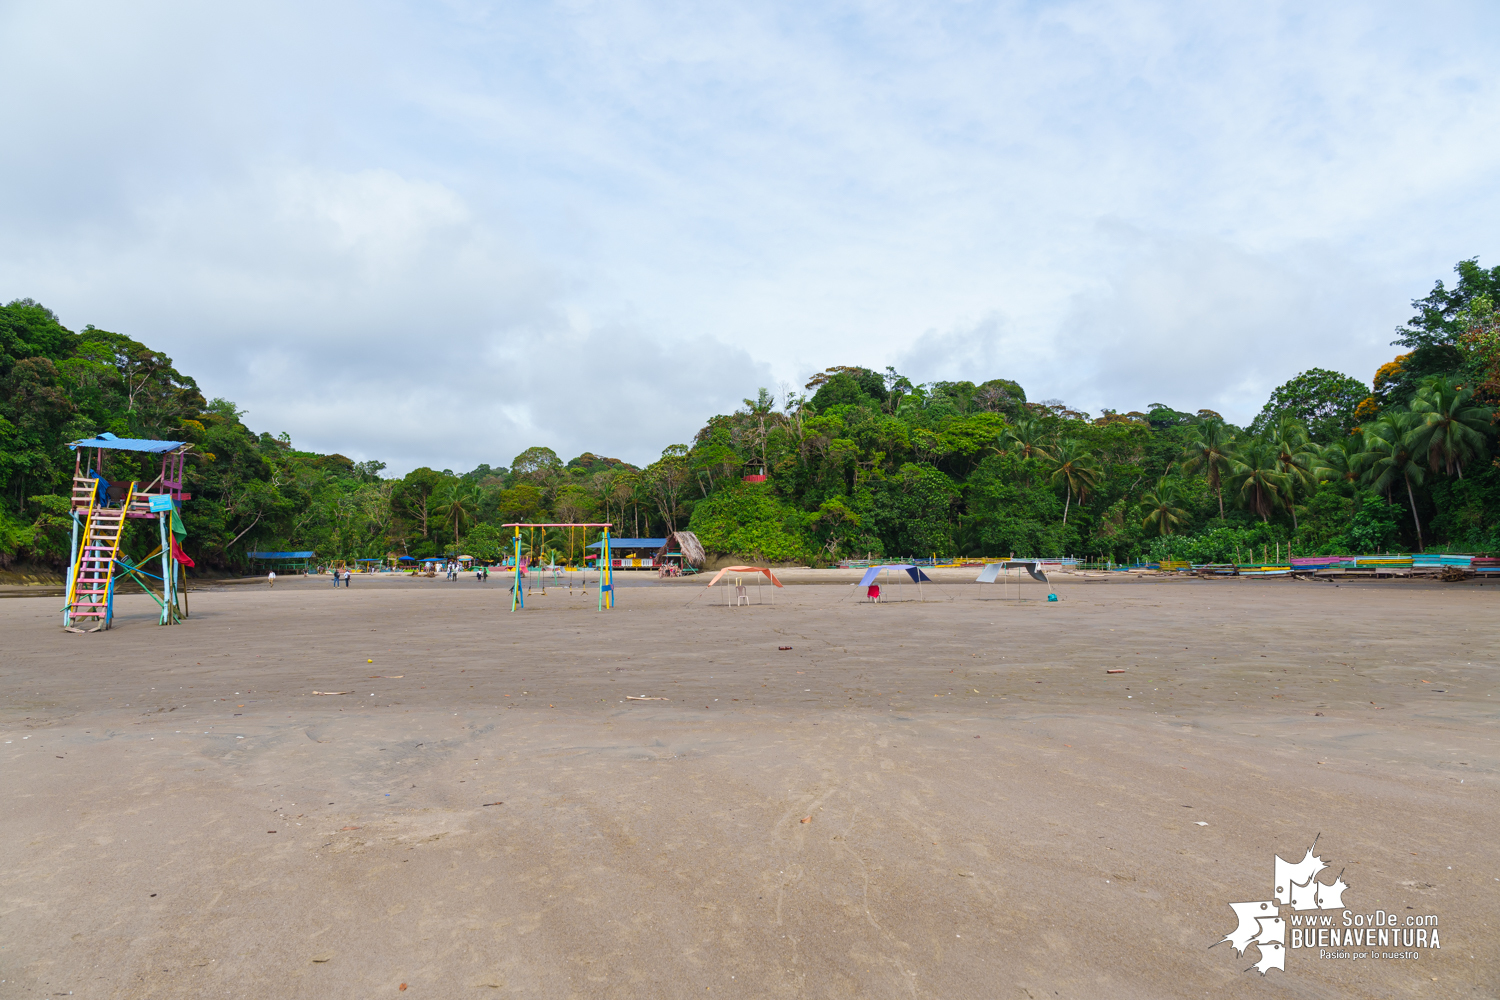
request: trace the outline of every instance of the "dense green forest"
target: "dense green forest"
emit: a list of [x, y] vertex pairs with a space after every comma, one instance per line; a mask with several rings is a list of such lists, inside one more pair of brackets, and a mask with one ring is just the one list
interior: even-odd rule
[[[1467, 260], [1452, 288], [1439, 281], [1397, 333], [1402, 353], [1375, 373], [1371, 384], [1323, 369], [1304, 372], [1278, 388], [1249, 427], [1235, 427], [1210, 410], [1183, 412], [1161, 405], [1091, 417], [1056, 400], [1030, 401], [1020, 384], [1004, 379], [915, 384], [895, 371], [842, 365], [817, 374], [801, 392], [777, 400], [763, 389], [734, 413], [711, 417], [690, 444], [674, 444], [646, 468], [587, 453], [565, 462], [548, 447], [528, 447], [508, 463], [459, 473], [420, 468], [400, 478], [383, 478], [383, 463], [298, 451], [289, 439], [250, 431], [233, 402], [206, 398], [167, 356], [126, 336], [100, 329], [68, 330], [43, 305], [20, 299], [0, 308], [0, 561], [61, 565], [69, 543], [67, 497], [74, 464], [67, 442], [100, 433], [190, 441], [186, 550], [205, 568], [244, 569], [248, 550], [315, 549], [321, 561], [463, 552], [489, 560], [506, 550], [504, 522], [516, 520], [612, 521], [618, 534], [644, 536], [690, 527], [710, 552], [783, 561], [827, 562], [852, 555], [1068, 555], [1119, 561], [1169, 557], [1221, 562], [1290, 541], [1298, 553], [1432, 550], [1500, 551], [1500, 467], [1496, 461], [1495, 404], [1500, 403], [1500, 272]], [[527, 543], [576, 561], [585, 538], [556, 530]], [[126, 455], [109, 478], [124, 478]]]

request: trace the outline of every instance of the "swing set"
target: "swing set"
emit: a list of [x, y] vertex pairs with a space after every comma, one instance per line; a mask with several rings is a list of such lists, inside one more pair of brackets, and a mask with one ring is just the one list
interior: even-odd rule
[[[609, 530], [613, 523], [533, 523], [521, 522], [502, 525], [514, 529], [513, 557], [514, 561], [511, 601], [511, 612], [525, 608], [525, 598], [530, 582], [527, 572], [528, 560], [540, 554], [545, 558], [549, 557], [546, 547], [546, 530], [552, 528], [568, 528], [569, 551], [568, 556], [571, 565], [575, 529], [582, 529], [585, 543], [588, 528], [602, 528], [603, 533], [599, 565], [598, 611], [615, 607]], [[536, 529], [542, 529], [542, 550], [539, 554], [536, 543]], [[557, 570], [555, 559], [557, 552], [550, 553], [551, 565], [543, 568]], [[528, 530], [524, 554], [522, 529]], [[543, 576], [541, 592], [545, 595], [545, 576]], [[572, 588], [570, 576], [569, 581], [570, 592]]]

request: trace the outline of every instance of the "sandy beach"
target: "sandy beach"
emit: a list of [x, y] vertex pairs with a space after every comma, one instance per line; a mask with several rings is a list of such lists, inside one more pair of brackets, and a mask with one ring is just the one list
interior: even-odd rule
[[[511, 615], [506, 580], [358, 579], [346, 590], [317, 577], [195, 590], [187, 624], [158, 628], [148, 597], [123, 596], [111, 632], [64, 634], [54, 596], [0, 601], [0, 792], [0, 997], [1017, 997], [1490, 997], [1500, 994], [1500, 859], [1493, 586], [1392, 582], [1341, 585], [1285, 580], [1059, 582], [1059, 601], [1004, 602], [1002, 589], [954, 581], [875, 606], [835, 573], [777, 591], [775, 606], [725, 607], [692, 580], [662, 583], [623, 574], [619, 609], [599, 614], [593, 593], [553, 586]], [[1408, 959], [1334, 959], [1301, 947], [1264, 978], [1220, 939], [1236, 928], [1230, 902], [1271, 898], [1274, 855], [1298, 861], [1315, 840], [1351, 911], [1437, 916], [1443, 946]]]

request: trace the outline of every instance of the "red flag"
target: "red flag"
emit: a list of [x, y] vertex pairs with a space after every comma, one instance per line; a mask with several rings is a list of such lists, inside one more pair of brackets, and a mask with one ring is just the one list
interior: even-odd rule
[[176, 538], [171, 536], [171, 552], [174, 559], [180, 564], [189, 567], [194, 567], [195, 563], [180, 547]]

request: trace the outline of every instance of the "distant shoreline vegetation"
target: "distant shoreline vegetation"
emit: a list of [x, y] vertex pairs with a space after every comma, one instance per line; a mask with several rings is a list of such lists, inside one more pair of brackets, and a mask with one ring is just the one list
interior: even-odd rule
[[[1182, 413], [1162, 405], [1092, 417], [1055, 400], [1029, 401], [1022, 386], [1004, 378], [915, 384], [895, 371], [843, 365], [820, 372], [800, 391], [779, 400], [763, 389], [733, 414], [712, 416], [690, 444], [671, 445], [645, 469], [589, 452], [565, 462], [549, 448], [529, 447], [505, 466], [484, 465], [465, 473], [420, 468], [399, 479], [382, 479], [383, 464], [297, 451], [287, 437], [252, 433], [231, 401], [205, 398], [165, 355], [123, 335], [93, 328], [70, 332], [44, 306], [22, 298], [0, 308], [0, 569], [17, 562], [61, 566], [69, 547], [68, 493], [74, 463], [65, 443], [100, 432], [191, 441], [195, 446], [187, 472], [187, 552], [205, 568], [246, 569], [248, 550], [317, 550], [319, 561], [464, 554], [490, 561], [508, 551], [507, 521], [613, 521], [616, 535], [657, 538], [676, 528], [692, 529], [712, 554], [821, 565], [846, 557], [1072, 555], [1094, 560], [1256, 561], [1267, 551], [1313, 554], [1419, 550], [1500, 551], [1500, 468], [1496, 464], [1495, 406], [1500, 403], [1500, 270], [1465, 260], [1451, 289], [1439, 280], [1394, 341], [1404, 350], [1366, 384], [1344, 374], [1314, 368], [1278, 387], [1249, 428], [1234, 427], [1208, 409]], [[578, 562], [598, 532], [553, 530], [524, 539], [533, 557]], [[144, 532], [125, 547], [149, 548]]]

